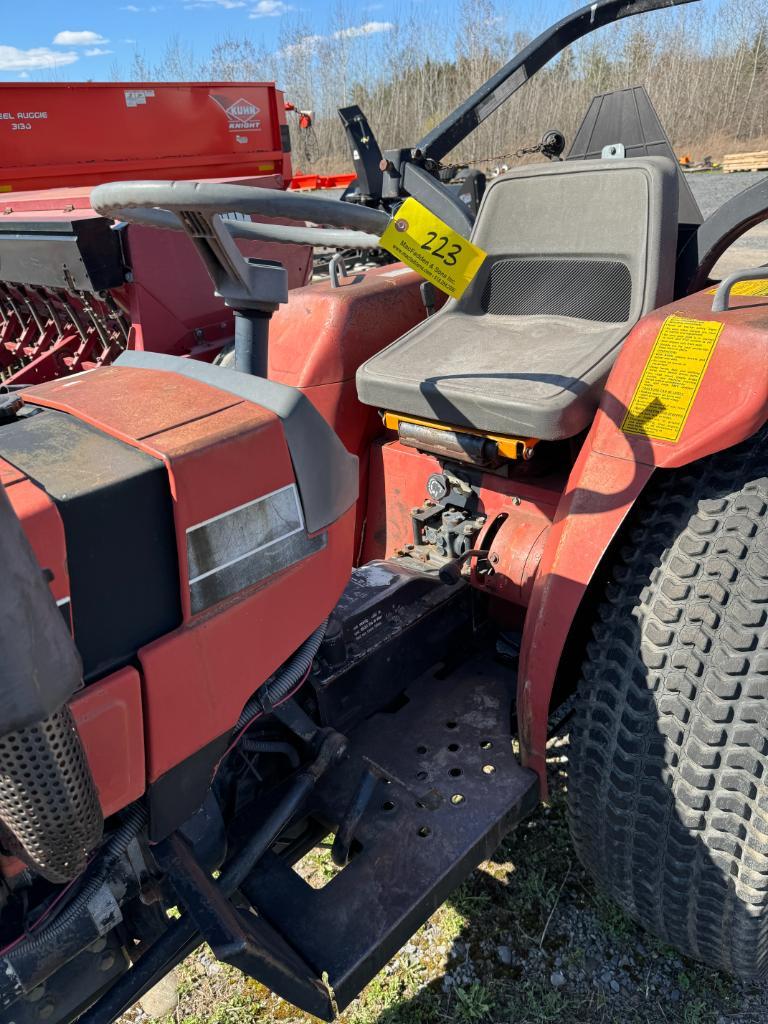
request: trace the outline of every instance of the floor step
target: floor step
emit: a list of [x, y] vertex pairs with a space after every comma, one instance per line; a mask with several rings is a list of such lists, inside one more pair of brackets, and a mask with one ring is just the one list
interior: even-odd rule
[[345, 819], [366, 774], [375, 776], [368, 788], [369, 801], [352, 834], [351, 860], [321, 888], [314, 888], [277, 855], [264, 860], [242, 889], [258, 913], [273, 925], [319, 977], [325, 978], [341, 1011], [477, 865], [492, 854], [507, 831], [534, 809], [539, 799], [536, 776], [518, 764], [512, 749], [511, 724], [515, 682], [514, 671], [489, 659], [477, 659], [441, 679], [431, 675], [416, 682], [399, 707], [369, 719], [351, 737], [350, 758], [327, 775], [315, 793], [308, 815], [334, 833]]

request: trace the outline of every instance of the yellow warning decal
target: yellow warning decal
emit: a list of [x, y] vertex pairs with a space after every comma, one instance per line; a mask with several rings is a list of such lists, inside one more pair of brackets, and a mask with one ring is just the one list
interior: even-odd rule
[[[731, 295], [742, 296], [768, 296], [768, 279], [756, 279], [747, 281], [738, 281], [731, 289]], [[710, 289], [708, 293], [714, 295], [718, 290], [716, 286], [715, 288]]]
[[702, 321], [673, 315], [666, 319], [657, 336], [622, 423], [624, 433], [643, 435], [658, 440], [675, 442], [679, 440], [724, 324], [714, 321]]
[[400, 207], [381, 237], [381, 246], [452, 297], [459, 298], [477, 273], [487, 254], [451, 228], [415, 199], [409, 197]]
[[0, 193], [6, 193], [12, 191], [12, 185], [8, 184], [0, 184]]

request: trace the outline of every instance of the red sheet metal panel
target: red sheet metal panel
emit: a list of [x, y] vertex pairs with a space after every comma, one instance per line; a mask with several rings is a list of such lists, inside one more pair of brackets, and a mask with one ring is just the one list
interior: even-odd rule
[[105, 817], [115, 813], [141, 796], [145, 789], [145, 764], [141, 685], [139, 673], [132, 667], [125, 667], [97, 683], [91, 685], [74, 697], [70, 705], [90, 765]]
[[301, 389], [331, 426], [349, 451], [359, 457], [360, 481], [355, 549], [359, 554], [365, 518], [370, 444], [381, 431], [381, 417], [375, 408], [363, 405], [358, 401], [355, 374], [361, 364], [416, 325], [425, 315], [419, 289], [422, 278], [399, 263], [344, 278], [337, 289], [328, 281], [292, 291], [287, 304], [279, 309], [271, 321], [269, 349], [269, 378]]
[[218, 606], [215, 614], [203, 614], [142, 649], [139, 654], [145, 683], [145, 705], [147, 720], [147, 779], [151, 783], [186, 758], [232, 729], [250, 694], [296, 650], [299, 637], [306, 637], [330, 613], [348, 581], [352, 558], [354, 509], [350, 509], [328, 528], [326, 547], [246, 592], [242, 597]]
[[278, 173], [288, 180], [291, 176], [290, 156], [284, 151], [285, 119], [283, 94], [271, 83], [149, 83], [0, 83], [0, 148], [3, 154], [0, 188], [3, 192], [77, 185], [94, 185], [105, 181], [144, 178], [204, 178]]
[[[620, 526], [654, 471], [678, 467], [737, 444], [754, 434], [768, 418], [768, 301], [759, 297], [733, 297], [729, 311], [713, 314], [710, 289], [677, 301], [648, 315], [633, 329], [608, 379], [600, 407], [570, 477], [546, 543], [525, 622], [518, 682], [518, 717], [524, 763], [538, 773], [545, 793], [547, 724], [551, 695], [571, 625], [595, 572]], [[698, 389], [693, 395], [677, 442], [657, 440], [654, 418], [665, 409], [662, 400], [649, 403], [646, 431], [642, 434], [623, 431], [622, 424], [659, 333], [669, 315], [724, 325]], [[563, 666], [574, 674], [579, 666]], [[685, 358], [679, 362], [685, 372]]]
[[66, 547], [63, 523], [55, 504], [45, 491], [6, 461], [0, 459], [0, 485], [4, 486], [16, 514], [23, 525], [24, 531], [40, 567], [47, 574], [52, 595], [68, 621], [69, 613], [70, 585], [66, 557]]
[[[396, 440], [390, 440], [372, 451], [367, 525], [363, 560], [391, 557], [413, 541], [411, 510], [421, 506], [427, 496], [426, 484], [430, 474], [442, 472], [442, 464], [436, 457], [405, 446]], [[525, 542], [523, 565], [516, 570], [518, 584], [522, 587], [525, 565], [530, 551], [538, 536], [552, 522], [565, 482], [559, 472], [540, 477], [507, 479], [494, 473], [481, 473], [477, 479], [478, 512], [486, 516], [489, 526], [498, 515], [505, 514], [519, 526], [524, 522], [529, 535]], [[523, 595], [519, 592], [505, 596], [517, 601], [523, 601]], [[534, 532], [532, 522], [539, 524]], [[501, 567], [511, 569], [511, 563]], [[482, 534], [478, 546], [482, 546]]]

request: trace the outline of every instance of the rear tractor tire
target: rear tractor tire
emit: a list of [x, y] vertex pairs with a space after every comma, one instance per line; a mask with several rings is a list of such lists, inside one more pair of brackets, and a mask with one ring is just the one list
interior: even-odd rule
[[748, 442], [676, 471], [659, 471], [620, 535], [577, 692], [568, 781], [569, 821], [576, 852], [599, 888], [645, 928], [686, 955], [745, 979], [759, 979], [768, 973], [768, 428]]

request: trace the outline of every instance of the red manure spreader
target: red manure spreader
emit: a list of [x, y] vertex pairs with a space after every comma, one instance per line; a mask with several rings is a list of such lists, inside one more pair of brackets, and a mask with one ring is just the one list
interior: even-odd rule
[[[60, 377], [0, 393], [0, 1022], [110, 1024], [203, 941], [222, 959], [314, 1016], [332, 1021], [467, 875], [545, 798], [548, 725], [555, 710], [570, 707], [569, 820], [575, 850], [601, 890], [644, 927], [688, 955], [744, 978], [763, 978], [768, 966], [768, 267], [712, 280], [714, 262], [748, 228], [768, 217], [768, 182], [757, 183], [703, 220], [647, 94], [637, 87], [595, 97], [570, 145], [551, 130], [545, 159], [487, 181], [475, 171], [456, 184], [446, 155], [566, 45], [621, 18], [673, 6], [676, 0], [596, 0], [542, 33], [425, 137], [383, 152], [358, 108], [341, 111], [354, 151], [355, 177], [341, 199], [222, 181], [117, 180], [94, 187], [87, 211], [60, 211], [37, 233], [19, 209], [2, 220], [1, 274], [16, 242], [24, 301], [80, 293], [137, 332], [123, 282], [98, 277], [113, 247], [140, 237], [165, 269], [144, 286], [161, 305], [167, 281], [180, 288], [196, 255], [205, 281], [194, 301], [215, 292], [234, 320], [232, 344], [212, 363], [173, 333]], [[289, 245], [385, 250], [404, 261], [348, 275], [338, 260], [329, 279], [289, 291]], [[319, 889], [301, 877], [301, 858], [330, 837], [336, 873]], [[265, 233], [278, 257], [244, 254], [236, 240], [246, 227]], [[101, 257], [84, 255], [89, 230], [100, 234]], [[183, 242], [190, 261], [166, 255]]]

